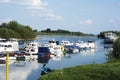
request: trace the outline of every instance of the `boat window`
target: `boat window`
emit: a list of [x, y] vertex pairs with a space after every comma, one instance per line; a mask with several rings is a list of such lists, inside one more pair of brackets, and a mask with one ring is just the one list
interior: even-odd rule
[[8, 45], [8, 48], [12, 47], [12, 45]]
[[7, 45], [3, 46], [6, 47], [7, 47]]

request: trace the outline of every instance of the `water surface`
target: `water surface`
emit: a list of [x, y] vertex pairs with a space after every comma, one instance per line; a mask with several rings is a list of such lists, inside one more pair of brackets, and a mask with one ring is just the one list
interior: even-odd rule
[[[97, 46], [97, 48], [95, 51], [94, 49], [89, 51], [85, 51], [78, 53], [70, 54], [62, 58], [57, 60], [55, 59], [48, 59], [48, 61], [46, 62], [48, 62], [46, 66], [47, 66], [52, 69], [61, 69], [66, 67], [70, 67], [80, 65], [91, 64], [95, 63], [99, 64], [103, 63], [107, 61], [105, 54], [104, 46], [103, 41], [104, 40], [98, 39], [95, 37], [77, 37], [73, 36], [75, 37], [67, 36], [38, 36], [38, 39], [36, 41], [40, 42], [38, 43], [49, 42], [47, 41], [52, 40], [54, 39], [58, 41], [64, 40], [68, 40], [73, 42], [77, 42], [79, 40], [87, 41], [90, 40], [96, 41], [95, 42]], [[43, 64], [40, 61], [36, 60], [31, 60], [33, 61], [27, 60], [23, 62], [20, 62], [13, 60], [8, 61], [10, 62], [9, 69], [9, 80], [37, 80], [40, 75], [40, 70]], [[0, 67], [0, 80], [5, 80], [5, 65], [1, 66]]]

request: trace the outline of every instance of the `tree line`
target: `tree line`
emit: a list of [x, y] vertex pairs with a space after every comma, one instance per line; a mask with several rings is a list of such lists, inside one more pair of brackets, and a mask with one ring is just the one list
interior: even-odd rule
[[36, 35], [34, 31], [35, 30], [31, 30], [33, 29], [29, 26], [22, 25], [20, 24], [16, 21], [11, 21], [8, 23], [2, 23], [0, 26], [0, 38], [4, 38], [7, 39], [12, 38], [25, 39], [32, 39], [36, 37]]
[[47, 28], [47, 29], [39, 31], [39, 34], [47, 34], [60, 35], [69, 35], [82, 36], [93, 36], [93, 34], [88, 34], [80, 32], [73, 32], [66, 30], [59, 29], [57, 30], [52, 30], [49, 28]]

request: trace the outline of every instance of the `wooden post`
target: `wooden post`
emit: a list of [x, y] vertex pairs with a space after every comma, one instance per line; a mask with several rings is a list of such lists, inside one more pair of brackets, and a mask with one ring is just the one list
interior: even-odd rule
[[8, 80], [9, 76], [8, 74], [9, 72], [9, 63], [8, 65], [9, 61], [9, 54], [7, 54], [6, 59], [6, 80]]

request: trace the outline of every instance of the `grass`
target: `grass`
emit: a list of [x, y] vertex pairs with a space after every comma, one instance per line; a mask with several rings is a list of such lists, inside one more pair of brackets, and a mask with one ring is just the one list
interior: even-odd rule
[[120, 60], [113, 60], [107, 63], [99, 64], [86, 65], [80, 66], [79, 66], [68, 68], [66, 68], [61, 70], [57, 70], [41, 77], [37, 80], [120, 80]]

